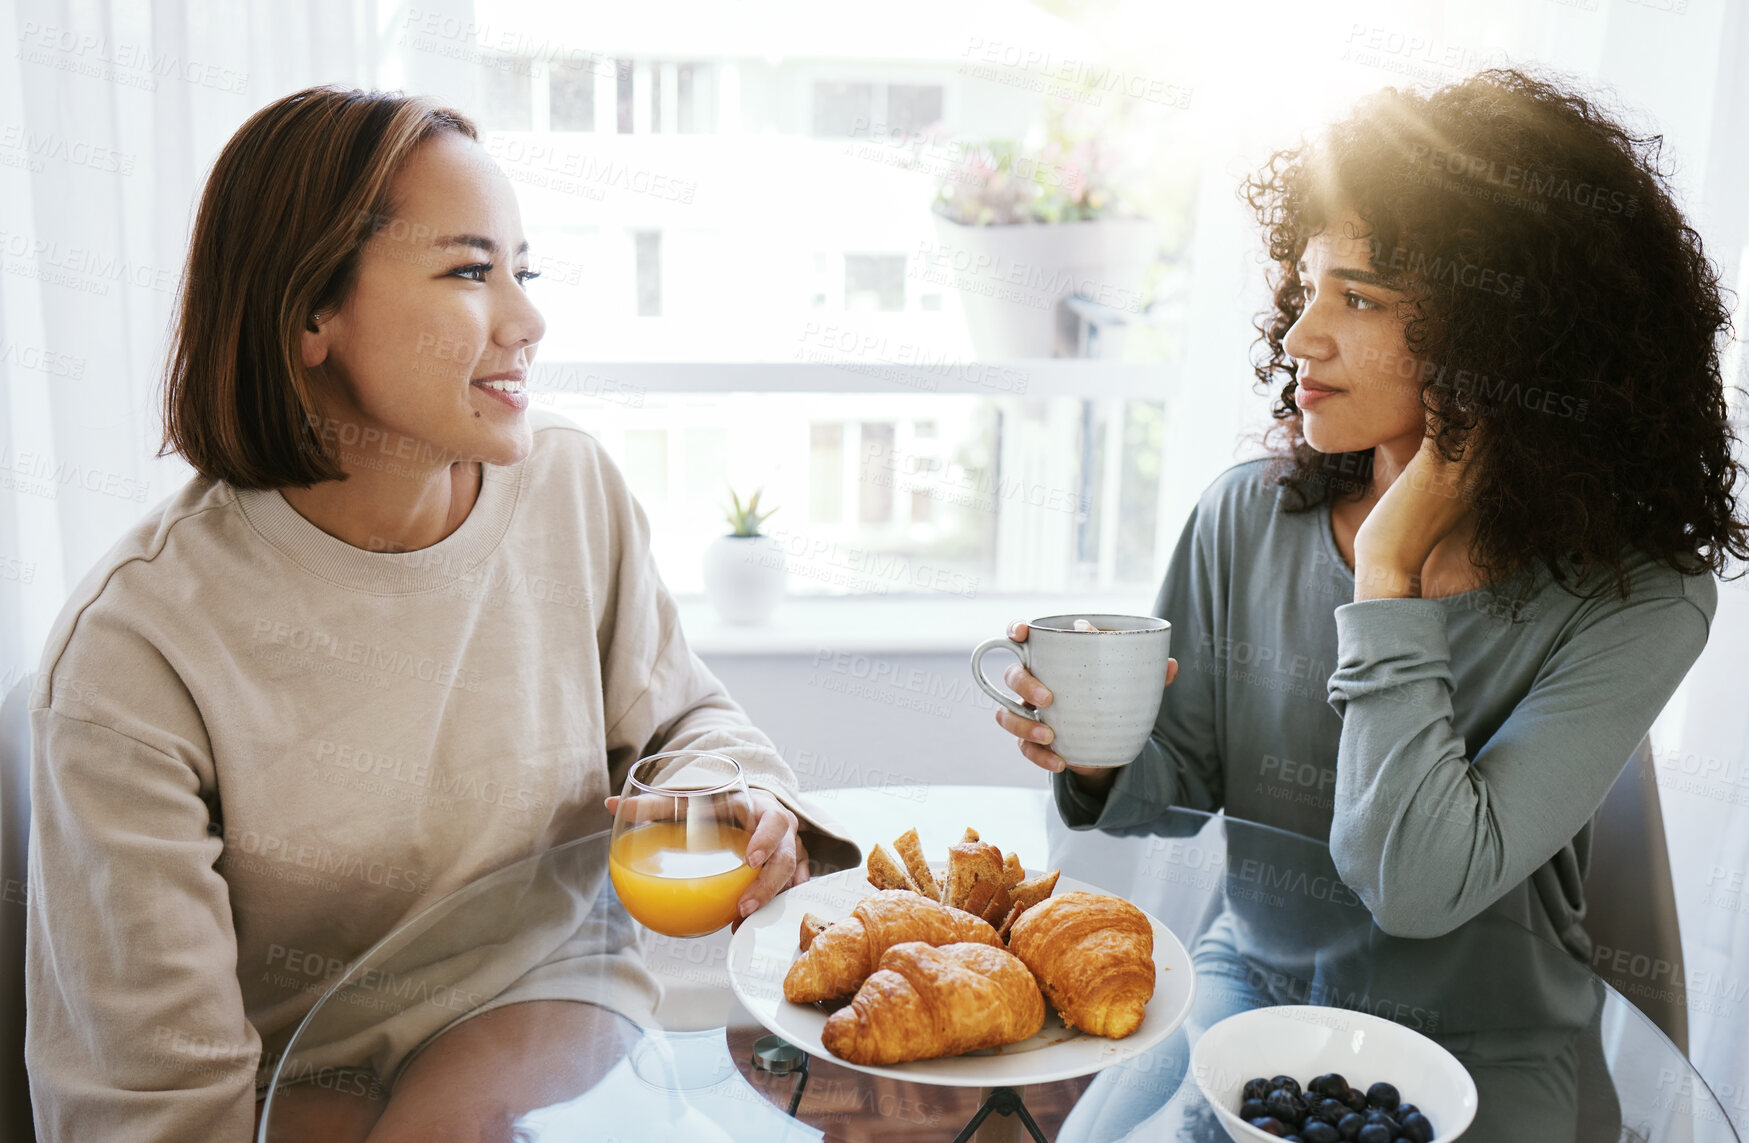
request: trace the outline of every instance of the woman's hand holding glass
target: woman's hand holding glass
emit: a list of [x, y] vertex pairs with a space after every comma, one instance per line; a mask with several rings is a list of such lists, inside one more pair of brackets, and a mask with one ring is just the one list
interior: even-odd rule
[[[1069, 771], [1084, 789], [1096, 794], [1107, 791], [1121, 768], [1069, 766], [1050, 746], [1054, 735], [1052, 728], [1041, 722], [1025, 718], [998, 705], [994, 714], [998, 724], [1018, 740], [1021, 753], [1036, 766], [1051, 772]], [[1003, 678], [1007, 686], [1027, 704], [1037, 709], [1044, 709], [1053, 701], [1052, 692], [1017, 662], [1006, 668]], [[1016, 642], [1025, 642], [1029, 634], [1028, 623], [1017, 621], [1009, 625], [1008, 637]], [[1164, 684], [1169, 687], [1176, 677], [1178, 666], [1176, 659], [1169, 659]]]
[[[746, 785], [734, 760], [705, 752], [681, 751], [640, 760], [628, 777], [626, 793], [604, 800], [615, 819], [610, 865], [623, 905], [645, 925], [671, 936], [701, 935], [729, 922], [737, 926], [783, 890], [808, 879], [808, 853], [799, 836], [799, 819], [770, 792]], [[721, 771], [699, 781], [700, 766]]]

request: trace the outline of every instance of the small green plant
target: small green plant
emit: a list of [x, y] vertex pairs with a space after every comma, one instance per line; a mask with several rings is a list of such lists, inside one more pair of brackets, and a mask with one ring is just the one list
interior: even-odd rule
[[730, 534], [735, 537], [746, 538], [757, 537], [761, 535], [759, 528], [761, 523], [775, 512], [775, 508], [760, 512], [758, 506], [763, 489], [756, 490], [744, 505], [731, 487], [731, 505], [725, 516], [733, 529]]

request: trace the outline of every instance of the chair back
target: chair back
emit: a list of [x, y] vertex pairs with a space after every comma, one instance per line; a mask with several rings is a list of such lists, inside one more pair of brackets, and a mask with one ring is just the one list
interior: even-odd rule
[[1594, 943], [1592, 970], [1636, 1005], [1686, 1055], [1688, 1048], [1688, 1013], [1682, 999], [1685, 977], [1675, 892], [1650, 740], [1644, 738], [1609, 792], [1594, 821], [1590, 859], [1584, 886], [1586, 909], [1584, 926]]
[[25, 1031], [25, 949], [28, 842], [30, 823], [29, 779], [31, 754], [29, 707], [31, 681], [28, 677], [13, 687], [0, 706], [0, 1138], [30, 1143], [35, 1139], [24, 1053]]

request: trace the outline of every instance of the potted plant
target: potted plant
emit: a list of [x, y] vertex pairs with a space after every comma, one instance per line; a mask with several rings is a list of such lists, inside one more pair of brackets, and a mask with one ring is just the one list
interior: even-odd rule
[[703, 581], [707, 597], [725, 624], [754, 625], [765, 622], [783, 598], [787, 582], [787, 562], [782, 547], [760, 532], [760, 526], [776, 509], [759, 510], [761, 490], [756, 490], [746, 503], [731, 489], [731, 503], [725, 513], [733, 531], [714, 540], [703, 555]]
[[1122, 312], [1140, 314], [1145, 308], [1145, 287], [1160, 246], [1160, 227], [1151, 219], [1136, 216], [1119, 187], [1125, 177], [1118, 151], [1098, 129], [1079, 128], [1058, 114], [1042, 142], [1030, 146], [1000, 140], [960, 145], [953, 165], [942, 174], [933, 213], [939, 242], [931, 269], [958, 288], [976, 354], [983, 359], [1050, 357], [1058, 353], [1059, 302], [1075, 293]]

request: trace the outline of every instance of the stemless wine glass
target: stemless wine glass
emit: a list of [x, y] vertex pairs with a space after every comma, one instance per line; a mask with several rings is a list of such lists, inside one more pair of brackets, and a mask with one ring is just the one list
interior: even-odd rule
[[683, 749], [642, 758], [631, 767], [616, 810], [610, 843], [609, 870], [614, 888], [628, 913], [653, 931], [676, 937], [703, 936], [736, 920], [738, 901], [757, 873], [744, 860], [752, 821], [752, 803], [738, 762], [723, 754]]

